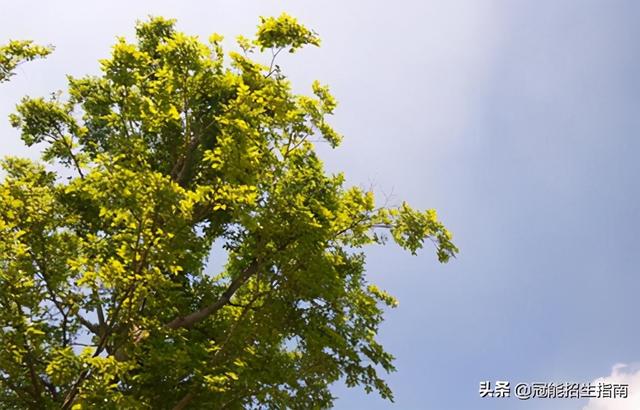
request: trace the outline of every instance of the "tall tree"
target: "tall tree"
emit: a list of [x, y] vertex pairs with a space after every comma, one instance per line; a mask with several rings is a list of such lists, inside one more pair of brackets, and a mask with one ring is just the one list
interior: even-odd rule
[[[220, 35], [212, 35], [207, 44], [175, 30], [174, 21], [157, 17], [137, 25], [134, 44], [119, 38], [110, 58], [101, 61], [101, 75], [69, 79], [68, 99], [24, 98], [11, 118], [26, 144], [44, 146], [43, 159], [71, 169], [60, 174], [24, 159], [6, 158], [2, 163], [6, 176], [0, 186], [0, 345], [0, 402], [3, 408], [150, 408], [327, 408], [334, 401], [328, 385], [340, 379], [392, 400], [392, 393], [378, 373], [393, 370], [392, 358], [375, 339], [385, 306], [395, 306], [395, 299], [366, 280], [363, 246], [385, 241], [387, 231], [400, 246], [415, 254], [427, 238], [434, 243], [438, 259], [444, 263], [458, 251], [433, 210], [417, 211], [404, 204], [396, 208], [376, 207], [373, 192], [345, 186], [343, 174], [327, 175], [314, 150], [313, 139], [337, 146], [341, 138], [325, 120], [337, 106], [327, 87], [313, 83], [313, 96], [296, 95], [275, 61], [280, 51], [294, 52], [306, 45], [320, 45], [317, 35], [286, 14], [277, 18], [262, 18], [255, 39], [238, 38], [240, 51], [223, 54]], [[207, 259], [216, 243], [224, 247], [228, 258], [221, 272], [208, 272]], [[256, 61], [265, 55], [272, 57], [264, 65]]]

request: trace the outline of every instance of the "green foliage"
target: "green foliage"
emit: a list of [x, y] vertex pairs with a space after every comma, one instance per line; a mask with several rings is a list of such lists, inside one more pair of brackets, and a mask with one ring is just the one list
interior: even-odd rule
[[308, 44], [319, 46], [320, 40], [317, 35], [302, 25], [298, 23], [296, 19], [284, 13], [276, 18], [272, 17], [266, 18], [262, 17], [261, 22], [256, 37], [255, 44], [259, 46], [261, 50], [268, 49], [277, 49], [289, 47], [289, 52], [294, 52], [301, 47]]
[[[3, 408], [149, 408], [328, 408], [333, 402], [328, 385], [340, 379], [392, 400], [392, 393], [379, 373], [393, 371], [392, 358], [375, 339], [386, 308], [398, 304], [395, 299], [366, 280], [363, 246], [386, 242], [382, 230], [388, 230], [397, 244], [415, 254], [427, 238], [434, 242], [439, 260], [445, 262], [458, 251], [434, 211], [417, 211], [404, 204], [397, 208], [376, 207], [373, 193], [345, 186], [342, 174], [328, 175], [314, 150], [313, 138], [337, 147], [341, 138], [325, 120], [337, 106], [327, 87], [313, 83], [313, 96], [296, 95], [280, 69], [248, 58], [255, 48], [272, 50], [273, 59], [279, 50], [320, 44], [316, 36], [290, 16], [263, 19], [255, 40], [239, 38], [240, 53], [222, 54], [220, 35], [212, 35], [208, 45], [175, 30], [173, 20], [157, 18], [138, 24], [134, 44], [119, 38], [99, 77], [69, 78], [68, 100], [24, 98], [11, 119], [27, 145], [44, 145], [43, 159], [69, 168], [66, 179], [30, 161], [10, 157], [2, 163], [6, 176], [0, 185], [0, 334], [0, 402]], [[223, 245], [229, 256], [222, 272], [208, 272], [206, 263], [213, 245]]]
[[43, 57], [51, 53], [53, 49], [51, 46], [39, 46], [30, 41], [22, 41], [14, 40], [3, 46], [0, 46], [0, 83], [8, 81], [10, 77], [14, 75], [15, 68], [23, 62], [32, 60]]

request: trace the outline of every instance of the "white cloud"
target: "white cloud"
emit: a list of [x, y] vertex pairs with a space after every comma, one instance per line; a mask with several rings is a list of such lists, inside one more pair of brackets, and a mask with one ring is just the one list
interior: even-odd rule
[[640, 409], [640, 368], [637, 367], [633, 368], [624, 364], [616, 364], [612, 370], [612, 374], [608, 376], [596, 379], [593, 383], [628, 384], [628, 397], [624, 399], [591, 399], [582, 410], [636, 410]]

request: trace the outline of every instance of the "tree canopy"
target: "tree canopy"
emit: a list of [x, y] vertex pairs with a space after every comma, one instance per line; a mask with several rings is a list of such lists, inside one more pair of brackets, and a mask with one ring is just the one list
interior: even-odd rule
[[[321, 140], [336, 148], [342, 138], [326, 121], [337, 106], [327, 87], [314, 81], [311, 95], [297, 95], [275, 60], [280, 51], [296, 52], [302, 47], [321, 43], [317, 35], [284, 13], [278, 18], [262, 18], [254, 39], [238, 37], [238, 52], [223, 53], [221, 35], [213, 34], [206, 43], [176, 30], [174, 20], [154, 17], [137, 25], [134, 43], [119, 37], [110, 57], [100, 61], [100, 75], [68, 79], [68, 91], [49, 98], [24, 98], [10, 119], [27, 145], [42, 148], [43, 164], [12, 157], [2, 160], [5, 176], [0, 185], [0, 400], [3, 408], [123, 409], [326, 408], [333, 402], [329, 384], [341, 379], [392, 400], [392, 393], [380, 374], [394, 370], [391, 357], [375, 339], [386, 306], [395, 306], [397, 300], [366, 280], [363, 246], [385, 243], [388, 236], [413, 254], [430, 241], [442, 263], [458, 252], [434, 210], [417, 211], [406, 204], [389, 208], [377, 205], [372, 191], [346, 186], [343, 174], [327, 174], [313, 147]], [[0, 49], [0, 67], [5, 81], [19, 61], [47, 54], [48, 50], [23, 41]], [[206, 266], [212, 249], [221, 245], [228, 256], [221, 272], [211, 272]]]

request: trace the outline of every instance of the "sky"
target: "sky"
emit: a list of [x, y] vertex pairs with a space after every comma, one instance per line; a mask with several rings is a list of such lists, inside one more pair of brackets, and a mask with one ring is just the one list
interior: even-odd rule
[[[57, 46], [50, 58], [22, 66], [13, 80], [0, 89], [0, 119], [6, 118], [23, 95], [42, 96], [65, 87], [65, 75], [97, 74], [97, 60], [106, 57], [117, 35], [132, 36], [135, 21], [153, 15], [178, 18], [178, 28], [205, 38], [215, 31], [228, 37], [253, 34], [259, 17], [288, 12], [319, 33], [324, 44], [284, 58], [280, 64], [298, 92], [308, 92], [314, 78], [329, 85], [340, 103], [332, 123], [345, 137], [340, 148], [317, 147], [329, 171], [344, 171], [350, 184], [373, 188], [381, 199], [396, 203], [406, 200], [417, 208], [436, 208], [462, 252], [447, 265], [438, 265], [432, 248], [412, 257], [393, 245], [368, 249], [368, 278], [399, 298], [400, 306], [388, 312], [379, 339], [396, 358], [397, 372], [386, 377], [397, 397], [394, 404], [339, 384], [333, 388], [337, 409], [424, 409], [445, 410], [494, 409], [623, 410], [640, 408], [640, 329], [636, 320], [640, 302], [640, 183], [640, 139], [640, 43], [640, 1], [549, 0], [332, 1], [103, 1], [2, 1], [0, 19], [0, 43], [10, 39], [30, 39]], [[479, 382], [630, 383], [629, 399], [620, 400], [480, 398]], [[0, 155], [38, 156], [34, 151], [23, 147], [16, 131], [0, 120]]]

